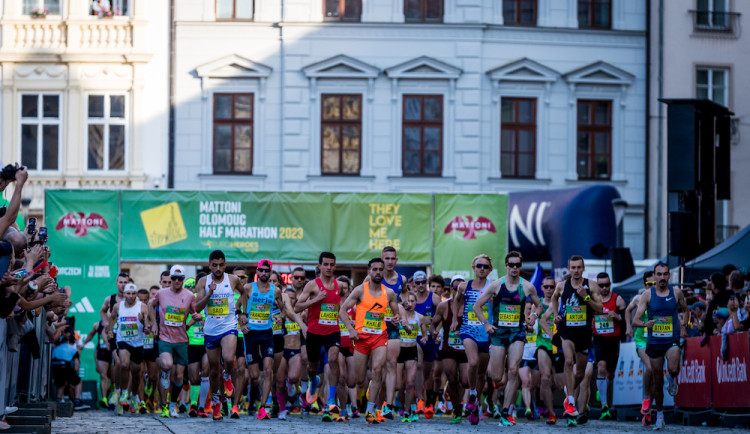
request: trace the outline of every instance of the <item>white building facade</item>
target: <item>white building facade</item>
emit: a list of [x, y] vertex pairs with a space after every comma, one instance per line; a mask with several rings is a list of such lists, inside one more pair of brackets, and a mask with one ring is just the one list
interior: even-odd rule
[[624, 220], [624, 243], [637, 259], [644, 256], [646, 100], [646, 6], [644, 0], [338, 0], [179, 0], [175, 10], [175, 189], [281, 191], [494, 192], [562, 188], [604, 183], [615, 186], [629, 205]]

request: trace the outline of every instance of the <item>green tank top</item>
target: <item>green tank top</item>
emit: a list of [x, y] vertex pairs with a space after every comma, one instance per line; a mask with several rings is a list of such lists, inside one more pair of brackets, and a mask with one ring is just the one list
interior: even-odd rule
[[[634, 333], [634, 340], [645, 340], [646, 338], [645, 334], [646, 332], [646, 327], [636, 327]], [[646, 309], [640, 319], [644, 323], [648, 321], [648, 313]]]
[[[197, 322], [187, 329], [187, 333], [189, 340], [189, 345], [199, 345], [204, 346], [204, 326], [203, 322]], [[195, 294], [196, 299], [198, 294]]]
[[[537, 347], [542, 347], [550, 351], [553, 351], [553, 346], [551, 341], [552, 337], [546, 334], [541, 327], [538, 327], [537, 342]], [[554, 315], [548, 319], [548, 325], [552, 333], [556, 333], [556, 326], [554, 320]], [[540, 299], [543, 309], [545, 313], [550, 306], [546, 304]]]

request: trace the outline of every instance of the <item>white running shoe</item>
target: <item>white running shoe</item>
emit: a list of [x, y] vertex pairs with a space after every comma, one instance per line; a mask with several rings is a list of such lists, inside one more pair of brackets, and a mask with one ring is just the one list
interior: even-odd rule
[[668, 393], [672, 396], [676, 396], [678, 392], [678, 384], [676, 378], [671, 378], [671, 376], [668, 376]]
[[166, 390], [169, 391], [170, 385], [169, 377], [169, 373], [167, 372], [162, 372], [160, 382], [161, 387]]
[[665, 423], [663, 418], [657, 418], [657, 420], [655, 424], [654, 425], [653, 430], [661, 430], [665, 428]]

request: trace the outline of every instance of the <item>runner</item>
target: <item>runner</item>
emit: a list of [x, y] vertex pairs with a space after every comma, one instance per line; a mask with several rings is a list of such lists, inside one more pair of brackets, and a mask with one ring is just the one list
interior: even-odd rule
[[[502, 383], [505, 372], [506, 358], [508, 367], [507, 382], [505, 386], [503, 407], [500, 420], [500, 426], [515, 426], [515, 417], [509, 414], [509, 407], [518, 394], [519, 384], [519, 370], [524, 350], [526, 331], [525, 305], [529, 302], [535, 307], [529, 318], [535, 321], [541, 312], [541, 306], [534, 286], [520, 277], [522, 265], [522, 255], [516, 251], [510, 251], [505, 258], [506, 275], [495, 281], [481, 294], [473, 305], [473, 311], [491, 340], [491, 347], [489, 372], [492, 379], [496, 384]], [[484, 308], [491, 301], [493, 315], [490, 320]]]
[[538, 328], [538, 324], [532, 316], [534, 309], [532, 304], [526, 304], [524, 313], [527, 320], [525, 323], [526, 341], [524, 345], [519, 374], [521, 382], [522, 399], [526, 409], [525, 416], [529, 421], [533, 421], [536, 417], [534, 409], [533, 393], [535, 389], [538, 389], [540, 376], [538, 369], [538, 362], [536, 358]]
[[[152, 327], [148, 313], [147, 305], [142, 303], [137, 297], [137, 286], [129, 282], [124, 288], [125, 299], [114, 306], [110, 314], [108, 333], [112, 333], [112, 327], [116, 322], [118, 326], [115, 332], [119, 361], [116, 365], [116, 387], [113, 401], [116, 405], [116, 414], [122, 415], [125, 407], [129, 405], [131, 412], [137, 411], [139, 404], [138, 394], [140, 382], [141, 367], [143, 352], [143, 333], [149, 333]], [[130, 402], [128, 402], [128, 392], [130, 392]], [[119, 396], [119, 406], [117, 401]]]
[[301, 294], [295, 307], [295, 312], [307, 311], [308, 332], [306, 337], [308, 353], [308, 375], [310, 379], [309, 389], [307, 393], [307, 402], [312, 403], [317, 400], [317, 390], [319, 379], [317, 375], [322, 350], [328, 354], [329, 366], [330, 371], [328, 377], [329, 390], [327, 404], [322, 418], [324, 422], [330, 422], [340, 417], [342, 411], [336, 404], [336, 396], [339, 374], [339, 365], [338, 361], [340, 341], [340, 329], [338, 319], [338, 315], [341, 299], [338, 282], [334, 279], [333, 274], [335, 267], [335, 254], [328, 252], [322, 252], [319, 256], [318, 266], [321, 272], [320, 276], [306, 285]]
[[[341, 422], [347, 421], [349, 417], [358, 418], [359, 414], [357, 403], [357, 385], [355, 381], [355, 369], [353, 349], [353, 343], [349, 336], [349, 332], [343, 321], [339, 321], [339, 326], [341, 338], [341, 345], [339, 351], [339, 384], [344, 386], [340, 386], [338, 390], [339, 401], [343, 408], [341, 415], [336, 421]], [[352, 290], [351, 282], [347, 276], [339, 276], [337, 279], [341, 294], [342, 299], [345, 300], [350, 294]], [[354, 320], [355, 308], [352, 308], [347, 312], [350, 320]]]
[[[690, 315], [683, 315], [681, 321], [677, 312], [688, 313], [687, 305], [682, 291], [676, 290], [668, 283], [670, 276], [669, 267], [660, 261], [654, 268], [654, 277], [656, 281], [656, 286], [652, 287], [640, 297], [638, 309], [633, 322], [636, 327], [646, 327], [648, 331], [646, 353], [649, 357], [652, 370], [651, 394], [654, 400], [654, 407], [658, 413], [654, 428], [659, 431], [665, 427], [663, 412], [663, 385], [664, 377], [661, 369], [656, 369], [663, 366], [665, 356], [667, 360], [668, 393], [674, 397], [678, 391], [677, 378], [679, 374], [681, 357], [680, 339], [687, 338], [686, 323]], [[649, 321], [643, 322], [640, 318], [647, 311]]]
[[[432, 389], [437, 396], [437, 405], [435, 408], [435, 414], [443, 415], [447, 412], [445, 399], [443, 389], [445, 384], [442, 364], [438, 358], [439, 351], [442, 341], [442, 328], [439, 328], [437, 334], [430, 335], [434, 344], [435, 361], [432, 365], [432, 378], [428, 381], [432, 381]], [[447, 294], [447, 298], [451, 298], [450, 285], [447, 285], [445, 279], [440, 275], [432, 275], [428, 280], [429, 290], [433, 295], [432, 299], [433, 309], [429, 316], [433, 316], [440, 302], [442, 302], [445, 294]], [[432, 322], [431, 317], [427, 321]]]
[[[556, 325], [553, 317], [546, 320], [546, 327], [542, 325], [543, 319], [540, 318], [538, 324], [538, 332], [536, 342], [537, 346], [536, 357], [540, 374], [540, 397], [544, 402], [548, 416], [546, 424], [550, 425], [554, 425], [557, 419], [554, 410], [552, 392], [552, 384], [554, 383], [555, 369], [554, 362], [558, 348], [552, 346], [552, 337], [556, 332]], [[542, 310], [546, 312], [551, 304], [553, 295], [556, 285], [555, 281], [553, 277], [547, 276], [542, 280], [542, 289], [545, 297], [541, 300]]]
[[[274, 318], [272, 329], [274, 341], [273, 383], [271, 394], [273, 402], [273, 407], [271, 417], [277, 418], [281, 409], [282, 409], [278, 400], [277, 375], [279, 371], [284, 352], [284, 340], [286, 316], [281, 314], [281, 308], [274, 303], [272, 314]], [[288, 294], [285, 290], [286, 286], [283, 282], [280, 273], [273, 269], [268, 282], [280, 288], [282, 293], [282, 300], [288, 304]], [[294, 323], [293, 317], [290, 321]], [[285, 396], [284, 402], [287, 401]]]
[[442, 340], [438, 358], [441, 362], [448, 384], [447, 390], [453, 410], [453, 417], [449, 423], [454, 424], [460, 424], [462, 417], [462, 396], [461, 387], [469, 389], [468, 362], [462, 341], [459, 333], [450, 330], [453, 320], [453, 298], [448, 298], [437, 306], [435, 314], [432, 319], [431, 332], [434, 337], [438, 334], [438, 330], [442, 329]]
[[[247, 366], [244, 362], [245, 358], [245, 351], [244, 340], [238, 321], [237, 334], [237, 342], [235, 346], [235, 364], [231, 374], [225, 369], [223, 373], [223, 378], [225, 389], [225, 394], [232, 397], [236, 406], [240, 403], [244, 395], [243, 391], [245, 390], [248, 377]], [[231, 273], [239, 278], [242, 288], [246, 288], [248, 277], [245, 267], [241, 266], [236, 266]], [[233, 288], [234, 294], [234, 303], [237, 304], [241, 295], [236, 288]], [[238, 395], [234, 395], [235, 388], [238, 392]], [[238, 415], [233, 412], [235, 419]]]
[[621, 335], [621, 324], [626, 306], [624, 299], [610, 290], [611, 282], [608, 274], [603, 272], [597, 275], [597, 285], [599, 286], [603, 305], [603, 312], [594, 317], [593, 342], [597, 375], [596, 384], [602, 406], [600, 420], [609, 420], [613, 419], [608, 408], [613, 398], [613, 383], [620, 351]]
[[[123, 292], [125, 285], [129, 283], [129, 277], [128, 273], [120, 272], [116, 280], [116, 284], [117, 292], [105, 298], [101, 308], [100, 309], [100, 318], [104, 326], [110, 326], [109, 321], [111, 314], [111, 312], [115, 305], [124, 300], [124, 296]], [[116, 366], [119, 362], [119, 358], [116, 349], [116, 341], [114, 335], [109, 335], [109, 347], [112, 352], [112, 361]], [[117, 325], [115, 324], [111, 326], [111, 330], [117, 330]]]
[[[438, 348], [432, 335], [423, 336], [420, 328], [418, 336], [419, 350], [419, 359], [417, 370], [421, 375], [417, 381], [417, 394], [422, 402], [422, 412], [426, 418], [432, 418], [435, 412], [434, 407], [437, 398], [436, 385], [440, 381], [433, 378], [433, 368], [437, 355]], [[417, 300], [414, 310], [422, 316], [430, 324], [437, 306], [441, 300], [439, 295], [432, 291], [433, 286], [442, 288], [442, 283], [434, 283], [431, 277], [429, 291], [426, 272], [420, 271], [414, 272], [412, 285], [415, 289]], [[422, 386], [423, 384], [426, 396], [426, 403], [422, 397]]]
[[166, 405], [167, 393], [160, 393], [160, 400], [162, 404], [162, 417], [177, 417], [176, 402], [182, 388], [185, 367], [188, 363], [187, 353], [188, 339], [186, 328], [187, 316], [196, 311], [196, 303], [192, 292], [183, 289], [183, 282], [185, 277], [184, 268], [180, 265], [173, 265], [170, 270], [171, 288], [161, 288], [151, 301], [150, 312], [150, 318], [156, 318], [155, 310], [163, 305], [162, 313], [159, 317], [159, 364], [162, 371], [160, 384], [163, 390], [169, 389], [171, 380], [170, 404]]
[[[222, 361], [227, 372], [234, 372], [237, 340], [237, 316], [235, 310], [235, 292], [244, 293], [240, 278], [234, 275], [225, 273], [226, 261], [224, 253], [220, 250], [213, 250], [209, 256], [209, 264], [210, 274], [200, 279], [196, 284], [197, 301], [195, 303], [197, 312], [203, 311], [204, 321], [204, 343], [208, 357], [210, 389], [212, 393], [212, 417], [214, 421], [223, 419], [221, 409], [222, 401], [226, 401], [226, 395], [232, 396], [234, 390], [231, 377], [227, 379], [223, 377], [224, 370], [221, 365]], [[239, 418], [239, 413], [236, 407], [240, 393], [234, 396], [234, 403], [230, 416], [232, 418]]]
[[[205, 325], [204, 315], [200, 312], [194, 312], [191, 316], [187, 323], [189, 344], [188, 349], [188, 375], [191, 386], [190, 394], [191, 402], [189, 413], [189, 417], [198, 417], [207, 418], [208, 415], [205, 410], [210, 384], [208, 358], [206, 352], [204, 335]], [[193, 282], [193, 290], [195, 290], [195, 282]]]
[[[581, 256], [575, 255], [569, 258], [568, 263], [570, 278], [558, 284], [552, 297], [551, 304], [544, 315], [542, 326], [552, 317], [560, 311], [561, 317], [558, 327], [563, 349], [565, 363], [564, 368], [566, 393], [564, 417], [568, 418], [568, 426], [576, 426], [579, 413], [573, 393], [580, 384], [579, 401], [583, 394], [587, 393], [588, 384], [583, 383], [589, 350], [592, 345], [592, 325], [594, 312], [601, 312], [603, 308], [599, 288], [597, 284], [583, 277], [583, 273], [585, 269], [584, 261]], [[578, 402], [578, 407], [582, 412], [585, 408], [585, 403]]]
[[[344, 322], [354, 343], [355, 353], [354, 358], [356, 379], [355, 383], [359, 384], [365, 381], [369, 361], [371, 364], [372, 381], [371, 381], [365, 419], [368, 424], [378, 423], [385, 420], [378, 420], [375, 415], [375, 401], [379, 396], [382, 380], [382, 371], [386, 356], [386, 346], [388, 342], [385, 321], [386, 305], [396, 314], [392, 319], [396, 323], [400, 322], [396, 292], [381, 284], [383, 280], [384, 262], [382, 258], [372, 258], [368, 264], [368, 276], [369, 280], [356, 287], [339, 309], [339, 320]], [[353, 326], [347, 312], [356, 305], [355, 326]]]
[[[385, 380], [385, 404], [381, 413], [382, 417], [389, 419], [393, 419], [393, 401], [395, 389], [397, 362], [400, 352], [400, 335], [398, 325], [398, 321], [393, 322], [394, 313], [390, 306], [386, 306], [386, 311], [385, 322], [388, 339], [388, 343], [386, 351], [386, 360], [384, 382]], [[382, 285], [393, 291], [397, 298], [397, 304], [400, 300], [400, 296], [407, 283], [405, 276], [395, 271], [395, 267], [398, 262], [397, 252], [395, 248], [391, 246], [387, 246], [382, 249], [381, 258], [384, 263], [384, 271], [382, 279]]]
[[[491, 257], [482, 254], [473, 258], [472, 265], [475, 275], [475, 279], [460, 283], [453, 301], [453, 312], [463, 312], [462, 316], [454, 315], [451, 326], [451, 332], [459, 331], [465, 350], [469, 365], [469, 397], [465, 407], [472, 425], [478, 425], [481, 412], [481, 405], [478, 401], [478, 392], [483, 391], [489, 357], [489, 338], [486, 330], [477, 316], [475, 305], [480, 297], [491, 286], [487, 278], [492, 269]], [[485, 318], [489, 317], [488, 312], [489, 303], [478, 306]]]
[[95, 355], [96, 370], [100, 378], [99, 382], [101, 397], [98, 403], [98, 407], [106, 409], [109, 405], [107, 398], [109, 394], [110, 378], [114, 381], [114, 376], [110, 377], [110, 372], [112, 364], [112, 351], [109, 347], [107, 336], [107, 331], [102, 321], [98, 321], [93, 326], [90, 332], [85, 339], [82, 345], [84, 348], [95, 336], [97, 337]]
[[[399, 326], [400, 336], [400, 351], [397, 368], [397, 390], [403, 391], [404, 400], [403, 404], [404, 410], [402, 422], [409, 423], [418, 421], [417, 406], [414, 402], [415, 388], [415, 379], [417, 375], [418, 355], [417, 346], [418, 338], [421, 345], [427, 344], [428, 332], [426, 318], [414, 310], [418, 299], [414, 292], [409, 292], [404, 297], [400, 311], [400, 322]], [[426, 275], [420, 271], [423, 276], [414, 277], [426, 280]], [[425, 287], [424, 282], [420, 286]], [[417, 337], [421, 335], [421, 340]]]
[[[626, 310], [625, 317], [627, 326], [626, 333], [629, 337], [633, 338], [636, 346], [636, 351], [643, 364], [644, 368], [642, 383], [642, 396], [643, 402], [641, 412], [643, 415], [642, 424], [646, 426], [651, 424], [651, 397], [650, 393], [651, 387], [651, 380], [653, 376], [649, 357], [646, 353], [646, 327], [636, 327], [635, 333], [633, 330], [633, 317], [643, 292], [647, 290], [655, 284], [653, 280], [654, 270], [647, 270], [643, 275], [644, 287], [639, 292], [631, 301]], [[648, 319], [648, 310], [641, 316], [640, 320], [645, 323]]]
[[[286, 317], [284, 319], [284, 330], [282, 347], [283, 351], [283, 356], [278, 368], [276, 376], [276, 391], [278, 404], [280, 409], [278, 417], [279, 420], [286, 420], [287, 412], [286, 403], [288, 398], [293, 403], [296, 392], [295, 384], [299, 381], [301, 369], [301, 357], [300, 352], [302, 335], [307, 334], [307, 328], [305, 324]], [[288, 299], [289, 306], [295, 307], [296, 301], [297, 294], [294, 288], [288, 288], [282, 295]]]

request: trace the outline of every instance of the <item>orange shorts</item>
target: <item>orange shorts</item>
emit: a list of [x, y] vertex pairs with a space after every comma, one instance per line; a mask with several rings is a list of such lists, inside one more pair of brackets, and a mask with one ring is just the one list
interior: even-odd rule
[[388, 335], [384, 332], [379, 335], [370, 334], [366, 333], [358, 333], [359, 340], [353, 341], [355, 350], [363, 354], [367, 355], [371, 354], [373, 350], [379, 347], [383, 347], [387, 346], [388, 339]]

